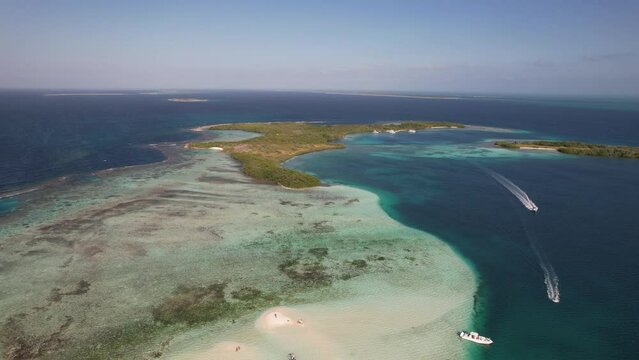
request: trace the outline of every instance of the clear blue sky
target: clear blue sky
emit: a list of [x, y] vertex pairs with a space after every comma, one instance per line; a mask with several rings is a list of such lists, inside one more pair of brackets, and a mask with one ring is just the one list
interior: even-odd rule
[[353, 1], [349, 0], [297, 1], [185, 1], [50, 0], [44, 1], [0, 0], [0, 88], [207, 88], [385, 90], [448, 92], [607, 94], [639, 95], [639, 1], [556, 0], [552, 1], [489, 0], [447, 1]]

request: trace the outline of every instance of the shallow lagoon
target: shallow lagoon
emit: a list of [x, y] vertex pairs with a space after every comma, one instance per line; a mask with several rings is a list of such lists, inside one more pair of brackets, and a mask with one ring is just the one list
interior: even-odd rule
[[[413, 156], [415, 145], [405, 146], [406, 137], [395, 137], [395, 141], [373, 151], [384, 155], [376, 157], [361, 156], [353, 143], [348, 151], [320, 154], [330, 162], [320, 162], [316, 157], [307, 168], [336, 183], [353, 184], [377, 193], [386, 212], [403, 223], [436, 235], [465, 254], [478, 270], [479, 293], [475, 327], [498, 341], [487, 351], [479, 351], [476, 357], [489, 359], [538, 358], [582, 359], [635, 358], [639, 348], [636, 338], [639, 318], [636, 258], [639, 254], [637, 235], [637, 166], [619, 159], [549, 158], [539, 158], [536, 154], [500, 153], [505, 158], [486, 157], [484, 165], [507, 176], [521, 186], [541, 208], [540, 216], [531, 219], [515, 198], [476, 168], [484, 148], [463, 151], [476, 153], [468, 160], [460, 152], [448, 159], [445, 152], [473, 141], [454, 139], [422, 159]], [[44, 97], [42, 92], [0, 92], [1, 157], [0, 191], [30, 188], [35, 182], [81, 172], [87, 176], [70, 176], [62, 187], [22, 196], [16, 206], [0, 218], [0, 240], [30, 230], [55, 219], [73, 218], [83, 210], [136, 195], [141, 185], [168, 172], [168, 168], [155, 166], [123, 176], [119, 169], [93, 176], [87, 173], [101, 169], [163, 160], [162, 152], [148, 150], [146, 144], [193, 139], [193, 133], [180, 130], [209, 123], [244, 121], [308, 120], [332, 123], [393, 121], [411, 119], [456, 121], [469, 124], [531, 130], [536, 133], [489, 134], [489, 138], [560, 138], [598, 143], [638, 145], [637, 99], [622, 103], [606, 103], [605, 99], [581, 99], [578, 103], [559, 98], [535, 99], [523, 97], [447, 100], [427, 100], [279, 92], [241, 92], [223, 91], [207, 93], [208, 102], [192, 106], [178, 106], [157, 95], [110, 97]], [[0, 276], [5, 276], [21, 262], [38, 264], [22, 280], [41, 277], [42, 268], [54, 272], [70, 258], [56, 255], [54, 263], [41, 265], [50, 256], [23, 247], [15, 255], [3, 241], [0, 245]], [[542, 273], [523, 232], [522, 218], [543, 247], [560, 277], [562, 301], [556, 308], [546, 299]], [[187, 331], [183, 337], [175, 337], [168, 351], [193, 347], [196, 336]], [[61, 293], [84, 289], [76, 283], [64, 283], [65, 275], [58, 275], [56, 282], [69, 287]], [[15, 311], [43, 302], [40, 297], [20, 298], [26, 303]], [[38, 284], [46, 298], [56, 284]], [[390, 144], [405, 147], [401, 156], [390, 151]], [[423, 133], [431, 143], [440, 133]], [[0, 291], [0, 299], [5, 302], [7, 286]], [[207, 173], [208, 181], [215, 181], [219, 175]], [[248, 316], [247, 324], [252, 323], [259, 314]], [[66, 331], [82, 327], [75, 321]], [[206, 336], [200, 336], [203, 346], [210, 344]], [[385, 160], [392, 155], [406, 161]], [[447, 134], [450, 140], [463, 132]], [[202, 335], [208, 333], [207, 327], [200, 327]], [[37, 285], [19, 284], [30, 289]], [[410, 142], [423, 141], [414, 136]], [[68, 302], [75, 297], [63, 296]]]
[[[265, 358], [283, 357], [291, 350], [303, 359], [416, 357], [425, 355], [464, 359], [467, 348], [455, 337], [456, 330], [470, 326], [476, 285], [472, 271], [446, 244], [426, 233], [399, 224], [384, 213], [375, 194], [341, 185], [298, 191], [254, 183], [241, 174], [236, 164], [221, 152], [185, 150], [175, 146], [161, 147], [169, 159], [162, 163], [108, 171], [25, 194], [21, 210], [3, 219], [0, 277], [2, 281], [3, 349], [8, 358], [24, 358], [36, 355], [53, 358], [189, 358], [214, 354], [219, 358], [237, 355], [224, 344], [242, 343], [242, 354], [257, 354]], [[305, 317], [304, 333], [286, 329], [260, 331], [254, 323], [263, 311], [282, 304]], [[318, 352], [317, 341], [322, 341], [329, 353]]]

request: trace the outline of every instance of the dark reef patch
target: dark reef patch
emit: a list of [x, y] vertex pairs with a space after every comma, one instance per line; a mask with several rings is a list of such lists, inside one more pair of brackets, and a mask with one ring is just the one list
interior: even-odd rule
[[274, 305], [280, 301], [276, 295], [264, 293], [258, 289], [248, 287], [244, 287], [231, 292], [232, 301], [226, 299], [225, 292], [228, 283], [217, 283], [207, 286], [179, 286], [172, 294], [152, 310], [153, 318], [163, 324], [173, 324], [178, 323], [195, 324], [214, 321], [224, 318], [236, 317], [247, 311]]
[[147, 251], [145, 247], [141, 244], [135, 243], [128, 243], [123, 245], [123, 248], [129, 256], [134, 257], [142, 257], [147, 255]]
[[4, 325], [0, 333], [0, 341], [4, 348], [4, 353], [7, 360], [17, 360], [38, 358], [44, 355], [58, 350], [63, 347], [67, 340], [62, 336], [65, 331], [73, 322], [73, 317], [67, 315], [64, 321], [56, 331], [46, 336], [36, 336], [28, 334], [24, 329], [22, 325], [22, 320], [27, 315], [21, 314], [9, 318]]
[[92, 341], [87, 341], [80, 346], [56, 358], [60, 358], [72, 360], [83, 360], [87, 359], [96, 360], [101, 360], [122, 359], [131, 358], [130, 351], [133, 346], [150, 342], [160, 334], [164, 327], [149, 322], [137, 321], [120, 327], [104, 329], [95, 335]]
[[84, 256], [89, 258], [94, 256], [105, 251], [105, 247], [99, 244], [88, 244], [81, 246], [79, 249], [79, 253]]
[[351, 261], [351, 265], [357, 268], [366, 268], [368, 265], [366, 261], [362, 259], [358, 259]]
[[29, 250], [21, 254], [23, 256], [34, 256], [46, 254], [48, 253], [48, 251], [44, 249], [31, 249], [33, 250]]
[[297, 203], [292, 201], [280, 199], [280, 205], [285, 205], [289, 206], [296, 207], [308, 208], [313, 206], [312, 204], [306, 203]]
[[75, 231], [89, 231], [100, 224], [107, 218], [119, 216], [128, 212], [142, 209], [154, 205], [158, 204], [162, 201], [151, 199], [138, 199], [120, 203], [109, 207], [93, 211], [81, 218], [62, 220], [52, 224], [39, 227], [40, 232], [47, 234], [66, 234]]
[[243, 288], [231, 292], [232, 299], [233, 298], [239, 300], [252, 300], [258, 298], [262, 296], [262, 292], [259, 290], [254, 288], [248, 287], [243, 287]]
[[[333, 226], [327, 225], [328, 221], [322, 221], [318, 222], [315, 222], [310, 225], [312, 225], [312, 229], [305, 229], [299, 231], [304, 234], [315, 233], [328, 233], [335, 232], [336, 229]], [[299, 225], [303, 225], [303, 223], [298, 223]]]
[[322, 247], [320, 248], [312, 248], [308, 250], [308, 252], [316, 257], [321, 260], [322, 259], [328, 255], [328, 248]]
[[245, 302], [245, 307], [252, 309], [258, 306], [275, 304], [280, 302], [280, 298], [274, 294], [268, 294], [261, 291], [261, 290], [250, 287], [243, 287], [239, 289], [231, 292], [231, 298]]
[[72, 288], [67, 291], [63, 291], [62, 289], [58, 288], [53, 288], [47, 300], [51, 302], [57, 302], [61, 301], [63, 296], [83, 295], [89, 291], [91, 284], [85, 280], [81, 280]]
[[224, 290], [227, 283], [218, 283], [203, 287], [197, 287], [179, 286], [172, 295], [167, 298], [159, 305], [151, 310], [155, 320], [165, 324], [178, 323], [198, 323], [215, 320], [227, 314], [231, 310], [228, 303], [225, 299]]
[[328, 221], [319, 221], [321, 222], [316, 222], [312, 223], [313, 229], [318, 232], [326, 233], [335, 231], [335, 227], [328, 225]]
[[332, 284], [332, 277], [326, 273], [326, 267], [317, 261], [310, 261], [307, 259], [302, 261], [299, 259], [288, 259], [278, 266], [279, 270], [291, 279], [301, 284], [308, 286], [326, 286]]
[[42, 242], [46, 242], [55, 245], [69, 248], [73, 246], [75, 242], [67, 239], [62, 236], [45, 236], [41, 237], [37, 237], [27, 242], [27, 246], [33, 246], [38, 244]]

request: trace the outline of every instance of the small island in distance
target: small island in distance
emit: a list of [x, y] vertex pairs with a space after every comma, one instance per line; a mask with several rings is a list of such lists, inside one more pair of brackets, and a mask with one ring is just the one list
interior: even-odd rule
[[497, 141], [494, 145], [509, 149], [536, 150], [552, 150], [567, 154], [587, 156], [621, 158], [639, 158], [639, 147], [627, 146], [618, 146], [612, 145], [594, 144], [572, 141], [558, 141], [538, 140], [536, 141]]
[[167, 101], [176, 102], [188, 103], [201, 102], [208, 102], [208, 100], [207, 99], [189, 98], [171, 98]]
[[244, 173], [257, 180], [290, 188], [306, 188], [320, 185], [320, 180], [314, 176], [301, 172], [281, 167], [283, 162], [293, 157], [307, 153], [325, 150], [343, 148], [344, 145], [335, 142], [350, 134], [373, 132], [391, 132], [440, 128], [463, 128], [465, 125], [449, 122], [432, 122], [412, 121], [393, 124], [359, 124], [325, 125], [295, 122], [247, 123], [213, 125], [208, 130], [239, 130], [263, 134], [261, 136], [242, 141], [228, 142], [195, 142], [187, 145], [191, 148], [223, 150], [242, 164]]

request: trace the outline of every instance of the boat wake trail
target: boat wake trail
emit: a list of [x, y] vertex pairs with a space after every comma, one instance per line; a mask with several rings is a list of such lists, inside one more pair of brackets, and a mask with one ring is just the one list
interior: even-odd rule
[[508, 190], [529, 210], [537, 212], [538, 208], [537, 205], [530, 199], [526, 193], [509, 179], [493, 171], [489, 171], [489, 174], [498, 182]]
[[545, 255], [542, 250], [538, 247], [537, 243], [530, 235], [524, 225], [524, 230], [529, 241], [529, 243], [538, 260], [538, 262], [543, 272], [544, 276], [544, 282], [546, 286], [547, 295], [550, 300], [555, 303], [559, 303], [560, 301], [559, 279], [553, 267], [547, 259]]
[[[524, 229], [531, 248], [536, 256], [540, 267], [542, 269], [548, 297], [552, 302], [559, 303], [560, 299], [559, 279], [553, 267], [547, 259], [545, 254], [534, 239], [529, 233], [524, 223]], [[529, 210], [536, 212], [538, 209], [537, 205], [531, 200], [525, 192], [510, 180], [502, 175], [493, 171], [487, 170], [488, 173], [498, 182], [508, 190]]]
[[544, 282], [547, 288], [547, 295], [550, 300], [555, 303], [559, 303], [560, 301], [559, 280], [552, 266], [546, 262], [546, 264], [540, 263], [544, 272]]

